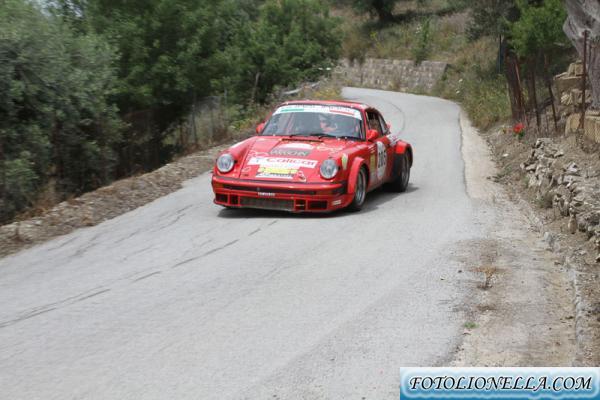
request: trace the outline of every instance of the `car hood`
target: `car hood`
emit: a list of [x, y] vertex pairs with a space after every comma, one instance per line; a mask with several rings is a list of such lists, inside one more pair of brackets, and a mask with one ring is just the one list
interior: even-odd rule
[[241, 167], [239, 178], [244, 179], [271, 180], [301, 182], [321, 180], [319, 169], [322, 162], [327, 159], [340, 157], [344, 150], [357, 145], [356, 141], [328, 138], [318, 139], [302, 138], [270, 137], [262, 136], [256, 138], [249, 146]]

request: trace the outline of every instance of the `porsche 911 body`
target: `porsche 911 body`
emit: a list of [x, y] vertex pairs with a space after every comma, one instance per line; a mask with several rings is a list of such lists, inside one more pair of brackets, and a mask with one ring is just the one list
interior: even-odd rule
[[355, 209], [361, 209], [367, 192], [387, 183], [399, 191], [406, 189], [413, 160], [412, 147], [392, 133], [379, 112], [373, 108], [360, 103], [319, 101], [296, 101], [284, 103], [277, 108], [266, 122], [257, 128], [257, 135], [234, 145], [220, 154], [213, 171], [212, 185], [215, 195], [215, 204], [231, 208], [254, 208], [302, 212], [328, 212], [349, 206]]

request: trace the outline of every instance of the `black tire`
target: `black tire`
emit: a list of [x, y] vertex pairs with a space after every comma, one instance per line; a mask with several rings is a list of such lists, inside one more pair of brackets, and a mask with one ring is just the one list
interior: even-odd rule
[[408, 186], [410, 178], [410, 163], [409, 159], [406, 155], [402, 154], [396, 156], [394, 162], [394, 170], [396, 174], [394, 181], [390, 182], [389, 186], [393, 191], [400, 192], [405, 192]]
[[367, 193], [367, 187], [368, 183], [366, 170], [363, 166], [357, 175], [357, 180], [355, 186], [355, 191], [353, 200], [349, 207], [350, 211], [360, 211], [364, 205]]

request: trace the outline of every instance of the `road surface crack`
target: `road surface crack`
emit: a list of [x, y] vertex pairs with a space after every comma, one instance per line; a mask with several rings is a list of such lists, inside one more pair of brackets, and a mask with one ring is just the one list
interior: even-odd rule
[[17, 323], [51, 311], [56, 310], [75, 303], [80, 302], [110, 291], [110, 289], [104, 289], [88, 294], [91, 290], [78, 294], [78, 295], [69, 297], [63, 300], [37, 307], [22, 313], [19, 316], [9, 320], [4, 321], [0, 321], [0, 329], [10, 326]]
[[171, 267], [173, 269], [190, 263], [196, 260], [198, 260], [207, 256], [213, 254], [226, 248], [230, 246], [231, 246], [239, 241], [239, 239], [236, 239], [223, 245], [210, 250], [206, 252], [199, 256], [189, 258], [184, 260], [177, 263]]
[[157, 271], [150, 273], [138, 278], [133, 281], [134, 283], [148, 278], [162, 273], [162, 271]]

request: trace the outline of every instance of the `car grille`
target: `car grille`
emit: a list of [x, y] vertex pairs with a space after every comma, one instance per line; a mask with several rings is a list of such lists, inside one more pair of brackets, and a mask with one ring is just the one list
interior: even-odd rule
[[242, 191], [254, 192], [258, 193], [259, 192], [278, 193], [283, 194], [313, 195], [318, 193], [314, 190], [299, 190], [280, 188], [273, 188], [271, 187], [267, 188], [263, 188], [255, 186], [249, 186], [235, 185], [225, 184], [223, 187], [226, 189]]
[[293, 200], [269, 199], [257, 198], [245, 197], [241, 197], [241, 206], [261, 209], [274, 210], [290, 211], [294, 211], [294, 204]]

